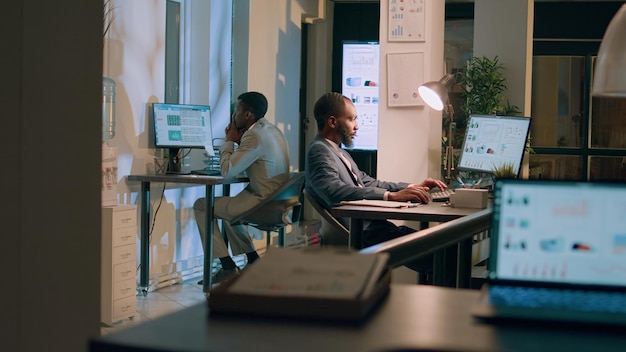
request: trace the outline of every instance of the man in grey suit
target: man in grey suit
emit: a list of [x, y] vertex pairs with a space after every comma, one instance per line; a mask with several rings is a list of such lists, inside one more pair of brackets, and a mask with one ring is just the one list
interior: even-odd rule
[[[255, 206], [290, 179], [288, 147], [285, 137], [279, 129], [264, 118], [268, 105], [267, 100], [263, 94], [256, 92], [248, 92], [240, 95], [230, 123], [226, 129], [226, 140], [220, 149], [220, 162], [221, 174], [225, 177], [234, 177], [245, 172], [250, 181], [246, 188], [234, 197], [219, 197], [215, 199], [214, 210], [215, 216], [223, 220], [222, 224], [231, 247], [232, 255], [246, 254], [249, 264], [259, 258], [251, 238], [245, 225], [233, 225], [229, 221]], [[214, 256], [220, 259], [222, 267], [213, 278], [213, 283], [219, 282], [226, 278], [239, 273], [239, 269], [229, 254], [227, 246], [222, 237], [216, 223], [212, 240]], [[202, 239], [204, 239], [206, 202], [205, 197], [196, 201], [194, 205], [195, 216]]]
[[[404, 182], [389, 182], [377, 180], [359, 169], [349, 153], [341, 148], [341, 143], [350, 147], [358, 129], [356, 108], [350, 99], [338, 93], [327, 93], [318, 99], [314, 107], [314, 114], [318, 129], [318, 134], [309, 146], [306, 157], [306, 176], [305, 187], [308, 193], [328, 209], [344, 200], [368, 199], [427, 203], [429, 199], [428, 191], [435, 187], [442, 189], [448, 188], [443, 181], [428, 178], [419, 184], [412, 184]], [[404, 226], [398, 226], [386, 220], [377, 220], [364, 222], [364, 244], [368, 246], [416, 231]], [[414, 268], [428, 271], [432, 261], [425, 260]], [[349, 222], [345, 219], [338, 219], [347, 227]]]

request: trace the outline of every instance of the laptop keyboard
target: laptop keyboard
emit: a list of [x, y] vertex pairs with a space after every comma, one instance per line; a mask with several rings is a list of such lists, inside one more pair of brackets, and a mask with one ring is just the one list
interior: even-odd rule
[[623, 292], [608, 292], [592, 291], [572, 290], [549, 288], [502, 286], [490, 286], [490, 298], [493, 304], [513, 307], [532, 308], [545, 308], [561, 310], [570, 310], [594, 312], [619, 313], [626, 313], [626, 294]]

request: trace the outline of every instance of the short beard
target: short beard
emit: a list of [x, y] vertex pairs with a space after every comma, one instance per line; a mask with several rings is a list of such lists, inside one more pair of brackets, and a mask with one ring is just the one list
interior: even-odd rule
[[344, 127], [340, 127], [339, 130], [339, 131], [341, 134], [342, 143], [347, 147], [352, 147], [353, 143], [353, 140], [351, 135]]

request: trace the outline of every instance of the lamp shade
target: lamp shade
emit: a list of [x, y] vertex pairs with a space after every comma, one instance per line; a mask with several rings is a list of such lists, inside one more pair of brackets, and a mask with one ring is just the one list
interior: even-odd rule
[[418, 91], [421, 97], [428, 106], [435, 110], [439, 111], [443, 110], [444, 105], [447, 100], [448, 96], [448, 91], [454, 82], [454, 75], [450, 74], [446, 74], [438, 81], [433, 81], [427, 82], [418, 87]]
[[593, 88], [593, 96], [616, 97], [626, 97], [626, 3], [618, 11], [609, 24], [601, 43], [595, 65]]

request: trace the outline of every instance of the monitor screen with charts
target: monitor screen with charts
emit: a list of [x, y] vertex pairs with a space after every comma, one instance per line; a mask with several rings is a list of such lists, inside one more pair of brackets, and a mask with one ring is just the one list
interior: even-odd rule
[[207, 146], [212, 148], [212, 135], [210, 106], [198, 105], [173, 104], [159, 103], [154, 103], [153, 106], [155, 147], [160, 148], [204, 148]]
[[153, 103], [153, 128], [154, 146], [157, 148], [167, 148], [169, 159], [167, 173], [181, 173], [181, 162], [182, 157], [181, 150], [185, 148], [206, 149], [212, 149], [212, 138], [211, 111], [209, 106], [204, 105]]
[[505, 165], [511, 166], [515, 175], [519, 174], [530, 126], [531, 118], [527, 117], [497, 116], [491, 115], [471, 115], [467, 127], [457, 167], [460, 170], [487, 173], [491, 173]]

